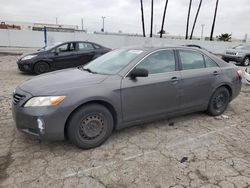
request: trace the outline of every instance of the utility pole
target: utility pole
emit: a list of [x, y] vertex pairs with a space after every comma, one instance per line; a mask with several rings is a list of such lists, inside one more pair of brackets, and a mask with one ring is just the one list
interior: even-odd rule
[[84, 30], [83, 27], [84, 29], [83, 24], [83, 18], [81, 18], [81, 25], [82, 31]]
[[165, 19], [166, 9], [167, 11], [168, 0], [166, 0], [165, 6], [164, 9], [163, 17], [162, 22], [160, 33], [160, 38], [162, 38], [162, 36], [163, 32], [162, 34], [163, 31]]
[[143, 1], [141, 0], [140, 0], [141, 4], [141, 10], [142, 22], [143, 36], [143, 37], [147, 36], [145, 34], [145, 30], [144, 17], [143, 5]]
[[106, 17], [104, 16], [102, 16], [103, 23], [102, 24], [102, 32], [105, 32], [104, 25], [105, 27], [104, 22]]
[[150, 35], [151, 39], [153, 35], [153, 4], [154, 4], [153, 0], [151, 0], [151, 24]]
[[192, 0], [190, 0], [188, 12], [187, 20], [186, 31], [186, 35], [185, 39], [187, 40], [188, 38], [189, 24], [190, 14], [192, 2]]
[[218, 6], [219, 0], [216, 1], [216, 5], [215, 9], [213, 22], [210, 36], [210, 41], [214, 40], [213, 39], [213, 36], [215, 24], [217, 13]]
[[58, 23], [58, 18], [56, 16], [56, 26]]
[[201, 40], [203, 40], [203, 35], [205, 24], [202, 24], [201, 27], [202, 27], [201, 34]]

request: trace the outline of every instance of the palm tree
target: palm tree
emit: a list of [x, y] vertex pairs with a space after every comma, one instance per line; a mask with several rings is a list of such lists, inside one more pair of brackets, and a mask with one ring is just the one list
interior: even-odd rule
[[145, 30], [144, 17], [143, 5], [143, 1], [141, 0], [140, 0], [141, 4], [141, 10], [142, 22], [143, 36], [144, 38], [145, 36]]
[[202, 4], [202, 0], [200, 0], [200, 1], [197, 12], [195, 18], [192, 29], [190, 37], [190, 40], [192, 40], [193, 34], [197, 20], [200, 10]]
[[150, 37], [152, 37], [153, 33], [153, 4], [154, 4], [153, 0], [151, 0], [151, 26], [150, 33]]
[[192, 0], [190, 0], [188, 12], [187, 22], [186, 29], [186, 37], [185, 37], [187, 41], [188, 37], [189, 24], [190, 14], [191, 10]]
[[210, 41], [214, 40], [213, 39], [213, 36], [215, 24], [217, 13], [218, 6], [219, 0], [216, 1], [216, 5], [215, 9], [213, 22], [210, 36]]
[[160, 38], [162, 38], [163, 31], [165, 18], [166, 10], [167, 10], [168, 0], [166, 0], [164, 11], [163, 16], [161, 28], [160, 33]]

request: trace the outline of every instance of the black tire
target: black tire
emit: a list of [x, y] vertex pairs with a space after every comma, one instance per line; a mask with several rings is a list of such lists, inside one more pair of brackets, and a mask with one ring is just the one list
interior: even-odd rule
[[217, 116], [223, 114], [227, 107], [230, 101], [230, 94], [228, 89], [224, 87], [220, 87], [214, 92], [210, 99], [207, 111], [208, 114], [212, 116]]
[[243, 66], [249, 66], [250, 62], [250, 58], [249, 57], [245, 57], [242, 63]]
[[37, 75], [45, 73], [50, 71], [50, 67], [48, 63], [44, 62], [37, 62], [34, 66], [34, 71], [36, 75], [37, 73]]
[[71, 117], [67, 125], [67, 132], [69, 140], [74, 144], [79, 147], [85, 149], [93, 148], [98, 146], [105, 142], [110, 136], [112, 133], [114, 125], [113, 118], [113, 117], [109, 110], [103, 106], [98, 104], [89, 104], [78, 109]]

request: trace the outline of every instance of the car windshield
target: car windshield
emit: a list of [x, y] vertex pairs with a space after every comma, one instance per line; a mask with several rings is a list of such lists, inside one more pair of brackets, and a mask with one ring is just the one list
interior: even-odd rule
[[50, 50], [60, 44], [62, 43], [60, 42], [53, 44], [42, 48], [38, 50], [41, 51], [46, 51]]
[[116, 74], [120, 71], [132, 61], [137, 56], [141, 53], [142, 53], [142, 50], [136, 50], [118, 49], [120, 50], [115, 50], [108, 53], [92, 61], [88, 64], [83, 67], [83, 70], [86, 70], [90, 72], [94, 72], [100, 74], [105, 74], [112, 75]]
[[235, 47], [232, 49], [245, 50], [250, 50], [250, 46], [246, 45], [240, 45]]

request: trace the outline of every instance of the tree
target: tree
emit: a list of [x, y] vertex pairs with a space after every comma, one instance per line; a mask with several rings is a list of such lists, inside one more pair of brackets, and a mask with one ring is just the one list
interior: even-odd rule
[[153, 33], [153, 8], [154, 2], [155, 1], [151, 0], [151, 26], [150, 33], [150, 37], [152, 37]]
[[222, 41], [231, 41], [232, 35], [233, 34], [224, 33], [220, 34], [222, 35], [216, 36], [217, 40]]
[[213, 39], [213, 36], [215, 24], [217, 13], [218, 6], [219, 0], [216, 1], [216, 5], [215, 9], [213, 22], [210, 36], [210, 41], [214, 40]]
[[190, 37], [190, 40], [192, 40], [193, 34], [197, 20], [200, 10], [202, 4], [202, 0], [200, 0], [200, 1], [197, 11], [193, 25]]
[[190, 0], [189, 6], [187, 19], [186, 32], [186, 37], [185, 37], [187, 41], [188, 37], [189, 24], [190, 14], [191, 10], [192, 0]]
[[141, 4], [141, 9], [142, 23], [143, 34], [144, 38], [146, 35], [145, 34], [145, 30], [144, 17], [143, 4], [143, 2], [144, 1], [140, 0]]
[[[163, 33], [163, 31], [165, 32], [163, 29], [164, 28], [165, 15], [166, 15], [167, 5], [168, 5], [168, 0], [166, 0], [165, 7], [164, 7], [163, 19], [162, 20], [161, 30], [160, 31], [161, 32], [160, 34], [160, 38], [162, 38], [162, 34], [165, 34], [165, 33]], [[161, 32], [162, 31], [162, 32]]]

